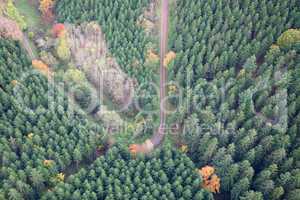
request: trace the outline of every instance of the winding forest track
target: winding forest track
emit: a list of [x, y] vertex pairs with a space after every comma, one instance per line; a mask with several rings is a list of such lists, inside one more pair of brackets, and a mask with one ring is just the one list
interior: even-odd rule
[[161, 0], [161, 17], [160, 22], [161, 20], [160, 35], [160, 125], [157, 130], [150, 139], [148, 139], [142, 144], [134, 144], [129, 147], [129, 150], [133, 153], [149, 153], [161, 144], [163, 140], [165, 135], [166, 123], [166, 111], [165, 113], [166, 105], [165, 99], [166, 95], [166, 87], [167, 73], [167, 69], [164, 65], [164, 61], [167, 51], [168, 37], [169, 15], [169, 0]]
[[158, 146], [162, 141], [164, 137], [165, 133], [166, 123], [166, 115], [165, 111], [166, 107], [165, 106], [166, 88], [167, 70], [165, 66], [164, 65], [164, 59], [166, 55], [167, 51], [168, 37], [168, 33], [169, 11], [169, 0], [162, 0], [161, 11], [161, 17], [160, 38], [160, 125], [157, 132], [152, 136], [151, 141], [154, 146]]

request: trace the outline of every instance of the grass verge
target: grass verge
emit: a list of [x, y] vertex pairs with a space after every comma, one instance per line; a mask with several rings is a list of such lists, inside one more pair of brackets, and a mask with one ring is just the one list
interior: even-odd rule
[[17, 0], [16, 2], [15, 0], [15, 5], [18, 10], [19, 10], [20, 14], [24, 16], [29, 28], [42, 28], [42, 24], [40, 19], [40, 14], [37, 8], [33, 5], [27, 0]]

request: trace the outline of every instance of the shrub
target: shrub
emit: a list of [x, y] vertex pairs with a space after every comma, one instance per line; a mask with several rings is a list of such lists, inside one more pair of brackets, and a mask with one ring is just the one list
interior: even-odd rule
[[91, 93], [91, 89], [86, 85], [81, 85], [77, 87], [76, 88], [74, 94], [75, 99], [82, 108], [84, 109], [88, 108], [88, 107], [91, 102], [92, 97]]
[[33, 39], [35, 35], [35, 33], [33, 31], [29, 31], [31, 32], [28, 32], [28, 37], [31, 39]]
[[82, 83], [86, 80], [85, 75], [82, 71], [72, 68], [74, 69], [68, 69], [65, 74], [64, 76], [64, 80], [67, 82], [74, 83], [78, 83], [76, 84]]

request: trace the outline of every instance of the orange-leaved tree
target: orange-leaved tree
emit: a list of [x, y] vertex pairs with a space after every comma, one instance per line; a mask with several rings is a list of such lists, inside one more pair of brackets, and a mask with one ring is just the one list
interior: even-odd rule
[[129, 148], [130, 153], [135, 155], [136, 154], [139, 152], [139, 145], [137, 144], [131, 144]]
[[47, 76], [49, 76], [50, 75], [50, 71], [48, 65], [47, 65], [43, 62], [39, 60], [32, 60], [32, 64], [33, 68], [38, 70], [39, 71], [43, 74]]
[[150, 139], [147, 139], [144, 143], [140, 144], [132, 144], [129, 146], [129, 150], [131, 154], [135, 155], [139, 153], [146, 154], [151, 152], [154, 148], [154, 146]]
[[202, 176], [203, 182], [202, 184], [203, 188], [204, 188], [214, 193], [219, 193], [220, 191], [220, 181], [219, 177], [215, 174], [215, 169], [211, 166], [205, 166], [199, 170], [199, 174]]

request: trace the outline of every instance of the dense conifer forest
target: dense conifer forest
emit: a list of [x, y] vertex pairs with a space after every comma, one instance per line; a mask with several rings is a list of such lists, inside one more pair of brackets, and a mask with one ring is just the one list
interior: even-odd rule
[[31, 71], [31, 64], [21, 47], [19, 43], [1, 39], [1, 58], [1, 91], [0, 95], [1, 101], [1, 116], [0, 120], [1, 140], [1, 191], [0, 199], [34, 199], [40, 197], [42, 191], [46, 188], [56, 184], [58, 175], [74, 162], [79, 162], [92, 156], [96, 148], [103, 143], [101, 129], [98, 125], [89, 122], [84, 114], [74, 110], [73, 115], [69, 116], [67, 98], [59, 89], [51, 87], [46, 78], [37, 71]]
[[185, 155], [172, 150], [170, 148], [165, 148], [157, 152], [150, 157], [145, 157], [141, 156], [133, 159], [128, 150], [121, 147], [113, 147], [104, 157], [98, 158], [88, 170], [83, 169], [73, 176], [69, 178], [67, 183], [59, 185], [45, 195], [42, 199], [121, 199], [163, 199], [168, 200], [183, 199], [195, 199], [199, 200], [206, 199], [212, 199], [212, 195], [204, 190], [198, 190], [201, 183], [201, 179], [195, 169], [194, 163]]
[[[0, 0], [0, 200], [57, 200], [121, 200], [126, 199], [139, 200], [300, 200], [300, 1], [293, 0], [114, 0]], [[112, 73], [104, 77], [99, 73]], [[123, 108], [124, 101], [127, 107]]]

